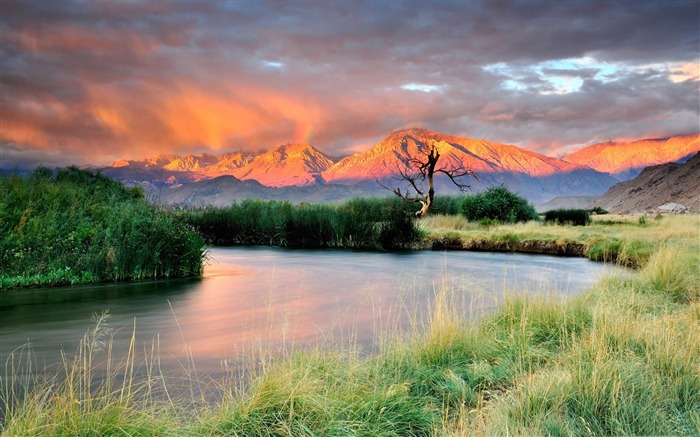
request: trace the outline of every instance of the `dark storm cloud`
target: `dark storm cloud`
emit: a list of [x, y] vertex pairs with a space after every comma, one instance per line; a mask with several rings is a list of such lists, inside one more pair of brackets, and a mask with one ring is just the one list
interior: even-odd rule
[[695, 1], [602, 1], [364, 2], [86, 2], [2, 2], [1, 92], [3, 165], [23, 155], [102, 164], [113, 159], [148, 156], [164, 152], [178, 153], [269, 147], [289, 141], [308, 141], [335, 155], [375, 143], [390, 131], [407, 126], [421, 126], [439, 131], [517, 144], [545, 152], [616, 137], [643, 137], [696, 131], [700, 100], [698, 89], [700, 4]]

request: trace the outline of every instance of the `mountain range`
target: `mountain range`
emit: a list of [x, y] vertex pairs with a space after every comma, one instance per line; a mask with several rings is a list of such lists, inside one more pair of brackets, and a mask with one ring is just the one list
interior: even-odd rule
[[[102, 169], [103, 174], [132, 185], [144, 186], [152, 198], [161, 203], [204, 204], [224, 204], [250, 197], [287, 199], [297, 201], [313, 201], [334, 200], [360, 195], [390, 194], [378, 182], [386, 186], [396, 186], [395, 174], [408, 168], [409, 159], [436, 147], [441, 156], [439, 165], [462, 166], [472, 170], [477, 177], [463, 180], [476, 192], [491, 186], [503, 185], [534, 203], [546, 201], [558, 196], [600, 196], [616, 183], [634, 177], [647, 165], [683, 160], [700, 150], [700, 134], [657, 140], [600, 143], [559, 158], [551, 157], [511, 145], [438, 133], [424, 129], [413, 128], [396, 131], [365, 152], [342, 158], [330, 157], [310, 144], [285, 144], [263, 153], [236, 152], [216, 156], [208, 154], [182, 156], [166, 155], [140, 160], [119, 160]], [[453, 194], [459, 191], [445, 176], [436, 178], [436, 190], [441, 194]]]

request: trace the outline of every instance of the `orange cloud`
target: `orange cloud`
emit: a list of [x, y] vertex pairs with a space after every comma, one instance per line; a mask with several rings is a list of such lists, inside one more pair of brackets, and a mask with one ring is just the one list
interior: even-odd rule
[[[204, 148], [212, 150], [225, 150], [231, 148], [232, 137], [237, 140], [237, 147], [250, 147], [273, 146], [275, 142], [290, 141], [300, 142], [308, 139], [316, 125], [322, 123], [321, 111], [313, 100], [302, 95], [286, 93], [262, 87], [239, 85], [210, 90], [192, 83], [176, 82], [151, 89], [144, 89], [132, 94], [97, 86], [88, 86], [90, 116], [113, 137], [112, 142], [134, 145], [139, 153], [146, 155], [157, 153], [189, 152]], [[271, 131], [270, 125], [283, 128]], [[45, 142], [39, 141], [44, 146], [48, 146]]]
[[[507, 14], [490, 3], [465, 2], [417, 5], [411, 9], [392, 1], [339, 4], [320, 3], [314, 7], [276, 2], [177, 2], [3, 2], [1, 48], [2, 55], [0, 143], [3, 163], [39, 161], [54, 151], [60, 151], [58, 164], [104, 163], [159, 154], [268, 148], [287, 142], [310, 142], [331, 155], [364, 149], [395, 129], [411, 126], [547, 150], [623, 136], [671, 135], [696, 132], [698, 115], [697, 72], [697, 3], [680, 3], [673, 9], [662, 3], [631, 9], [613, 2], [590, 3], [574, 14], [569, 4], [541, 2], [512, 5]], [[612, 62], [621, 68], [597, 73], [589, 68], [551, 69], [548, 73], [581, 78], [579, 90], [564, 94], [544, 93], [542, 80], [536, 75], [521, 78], [521, 88], [502, 86], [509, 70], [488, 68], [494, 65], [526, 67], [585, 55], [602, 64]], [[514, 26], [539, 31], [513, 33]], [[582, 24], [572, 31], [571, 17]], [[658, 24], [648, 29], [649, 19]]]

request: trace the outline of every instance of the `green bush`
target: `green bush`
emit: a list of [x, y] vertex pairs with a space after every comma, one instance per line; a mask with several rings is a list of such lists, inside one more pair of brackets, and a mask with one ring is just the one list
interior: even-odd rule
[[591, 222], [590, 212], [583, 209], [558, 209], [547, 211], [545, 214], [544, 220], [546, 224], [557, 224], [561, 225], [570, 224], [576, 226], [585, 226], [590, 224]]
[[378, 241], [382, 248], [387, 249], [405, 249], [410, 248], [411, 244], [420, 239], [420, 232], [416, 225], [415, 219], [410, 215], [400, 208], [389, 208], [389, 213], [386, 221], [382, 223]]
[[57, 285], [88, 282], [196, 275], [201, 273], [204, 244], [202, 239], [184, 223], [147, 203], [140, 188], [127, 188], [117, 182], [99, 174], [72, 167], [59, 170], [39, 168], [28, 177], [0, 176], [0, 287], [39, 285]]
[[505, 223], [510, 223], [523, 222], [533, 220], [537, 220], [538, 216], [533, 206], [528, 203], [527, 200], [509, 191], [504, 186], [490, 188], [483, 192], [467, 196], [462, 200], [462, 214], [470, 221], [480, 221], [487, 219]]

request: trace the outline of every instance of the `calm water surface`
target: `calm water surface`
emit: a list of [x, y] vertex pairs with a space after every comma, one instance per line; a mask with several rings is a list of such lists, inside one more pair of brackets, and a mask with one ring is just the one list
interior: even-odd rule
[[427, 313], [437, 290], [446, 287], [459, 296], [464, 314], [473, 317], [497, 305], [508, 295], [523, 294], [570, 296], [586, 289], [612, 268], [586, 259], [498, 253], [454, 252], [368, 253], [337, 250], [295, 250], [261, 247], [257, 248], [213, 248], [202, 279], [25, 290], [0, 294], [0, 367], [4, 367], [14, 350], [14, 358], [29, 345], [39, 368], [54, 366], [61, 361], [61, 351], [73, 354], [82, 335], [94, 326], [93, 315], [109, 311], [108, 326], [112, 333], [117, 354], [123, 353], [134, 331], [138, 350], [158, 348], [162, 366], [181, 369], [188, 356], [193, 358], [199, 371], [219, 371], [226, 362], [242, 356], [253, 346], [277, 347], [321, 341], [341, 341], [354, 336], [360, 345], [371, 346], [378, 332], [407, 326], [418, 315]]

